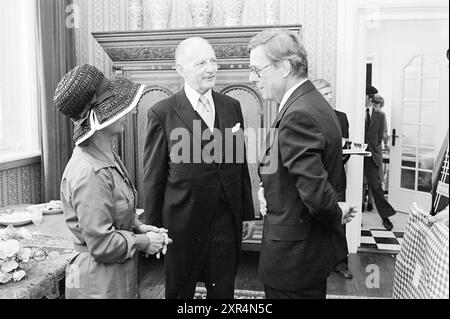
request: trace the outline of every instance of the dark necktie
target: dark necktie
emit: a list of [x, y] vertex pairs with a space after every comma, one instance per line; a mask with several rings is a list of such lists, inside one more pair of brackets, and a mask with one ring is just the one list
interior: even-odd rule
[[443, 210], [448, 205], [449, 201], [449, 157], [448, 155], [449, 149], [448, 145], [443, 160], [440, 165], [439, 178], [437, 182], [436, 192], [433, 196], [433, 203], [432, 212], [435, 214]]
[[366, 108], [366, 124], [365, 122], [366, 128], [369, 128], [370, 124], [370, 109], [368, 108]]

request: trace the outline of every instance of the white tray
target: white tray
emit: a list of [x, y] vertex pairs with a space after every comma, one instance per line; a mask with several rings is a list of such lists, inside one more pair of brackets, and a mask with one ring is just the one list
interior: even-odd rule
[[17, 210], [9, 214], [8, 212], [0, 211], [0, 225], [9, 226], [9, 225], [16, 226], [20, 226], [28, 224], [32, 222], [31, 218], [28, 212], [23, 210]]
[[371, 157], [372, 155], [372, 153], [368, 151], [363, 151], [348, 149], [344, 149], [343, 151], [343, 155], [358, 155], [366, 157]]

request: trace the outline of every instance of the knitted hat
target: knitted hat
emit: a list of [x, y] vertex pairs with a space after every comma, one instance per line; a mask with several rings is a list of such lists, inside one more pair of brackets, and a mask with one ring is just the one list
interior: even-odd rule
[[73, 138], [77, 146], [96, 132], [110, 125], [134, 109], [142, 96], [144, 86], [139, 84], [134, 83], [125, 78], [118, 77], [111, 81], [104, 77], [104, 74], [95, 67], [88, 65], [82, 65], [76, 67], [70, 71], [62, 78], [57, 87], [54, 98], [55, 107], [63, 114], [74, 120], [74, 129]]

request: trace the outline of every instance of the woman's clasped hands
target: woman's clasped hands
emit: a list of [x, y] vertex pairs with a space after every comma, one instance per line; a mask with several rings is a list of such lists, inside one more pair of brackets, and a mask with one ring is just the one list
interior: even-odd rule
[[150, 243], [144, 253], [146, 257], [156, 254], [156, 258], [159, 259], [161, 252], [164, 256], [167, 251], [168, 245], [174, 242], [168, 236], [168, 230], [164, 228], [160, 228], [153, 226], [143, 224], [139, 226], [139, 231], [144, 234], [150, 239]]

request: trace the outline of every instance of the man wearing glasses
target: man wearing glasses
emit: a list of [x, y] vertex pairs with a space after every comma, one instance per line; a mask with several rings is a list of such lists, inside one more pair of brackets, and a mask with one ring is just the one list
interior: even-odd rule
[[[349, 222], [356, 214], [355, 207], [351, 207], [345, 203], [338, 203], [336, 190], [341, 174], [342, 164], [341, 131], [337, 117], [322, 96], [308, 79], [308, 69], [307, 54], [297, 34], [286, 30], [272, 29], [261, 32], [249, 42], [251, 72], [249, 78], [259, 89], [264, 99], [279, 102], [278, 114], [272, 126], [276, 137], [267, 141], [267, 150], [261, 160], [259, 171], [261, 179], [261, 189], [259, 193], [261, 212], [264, 217], [264, 230], [260, 255], [259, 276], [265, 287], [266, 298], [326, 298], [326, 281], [334, 266], [345, 257], [345, 252], [337, 248], [341, 240], [340, 225]], [[278, 161], [278, 167], [275, 172], [264, 169], [268, 161]]]

